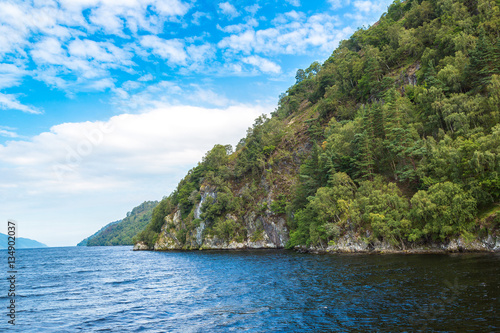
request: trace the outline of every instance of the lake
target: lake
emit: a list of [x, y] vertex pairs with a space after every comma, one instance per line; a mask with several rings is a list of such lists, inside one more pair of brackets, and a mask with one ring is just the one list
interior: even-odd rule
[[[321, 255], [301, 254], [286, 250], [166, 252], [133, 252], [130, 247], [68, 247], [61, 248], [27, 249], [17, 251], [17, 303], [16, 331], [25, 332], [210, 332], [246, 331], [255, 332], [313, 332], [392, 331], [489, 332], [500, 331], [499, 313], [500, 295], [500, 254], [416, 255]], [[7, 322], [7, 279], [1, 279], [2, 311], [0, 329], [10, 327]], [[1, 250], [2, 267], [7, 271], [6, 250]]]

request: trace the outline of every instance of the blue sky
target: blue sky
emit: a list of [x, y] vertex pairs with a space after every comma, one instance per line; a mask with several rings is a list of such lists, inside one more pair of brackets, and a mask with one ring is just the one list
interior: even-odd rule
[[107, 223], [121, 218], [136, 205], [145, 200], [156, 200], [170, 193], [183, 175], [216, 143], [235, 145], [258, 115], [272, 112], [277, 104], [278, 96], [294, 83], [297, 69], [306, 68], [314, 61], [325, 61], [341, 40], [347, 38], [359, 27], [373, 25], [392, 1], [334, 0], [313, 1], [295, 0], [240, 1], [126, 0], [40, 0], [36, 1], [0, 1], [0, 219], [3, 227], [8, 218], [18, 220], [22, 237], [34, 238], [53, 246], [73, 245]]

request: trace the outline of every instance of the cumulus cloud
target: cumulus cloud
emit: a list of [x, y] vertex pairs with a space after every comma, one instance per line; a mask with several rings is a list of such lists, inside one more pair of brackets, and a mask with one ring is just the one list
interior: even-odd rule
[[300, 7], [300, 0], [286, 0], [287, 3], [291, 4], [291, 5], [296, 7]]
[[193, 84], [191, 85], [192, 91], [188, 95], [190, 100], [196, 103], [200, 103], [207, 105], [213, 105], [217, 107], [224, 107], [231, 104], [233, 104], [236, 102], [229, 99], [225, 96], [221, 94], [216, 92], [212, 89], [199, 86], [201, 85]]
[[[77, 39], [70, 42], [67, 46], [63, 45], [59, 39], [52, 37], [46, 37], [33, 45], [31, 52], [32, 59], [38, 65], [39, 69], [38, 73], [43, 70], [43, 74], [35, 77], [49, 85], [53, 85], [61, 89], [66, 89], [70, 87], [76, 90], [101, 90], [104, 88], [113, 87], [113, 82], [110, 78], [109, 70], [118, 68], [124, 71], [129, 71], [135, 64], [131, 60], [132, 54], [108, 42], [97, 42], [85, 39], [83, 40]], [[72, 80], [62, 80], [61, 76], [68, 76], [69, 73], [75, 78]]]
[[221, 12], [221, 13], [225, 15], [231, 19], [238, 17], [240, 14], [234, 6], [228, 2], [223, 2], [218, 5]]
[[161, 81], [145, 85], [135, 81], [127, 81], [119, 88], [113, 90], [115, 94], [112, 101], [115, 106], [125, 112], [131, 112], [145, 108], [157, 108], [166, 105], [182, 105], [187, 104], [200, 107], [212, 107], [219, 108], [237, 104], [236, 100], [228, 98], [222, 91], [216, 91], [212, 85], [204, 83], [178, 84], [171, 81]]
[[29, 74], [24, 68], [23, 64], [18, 64], [0, 63], [0, 89], [16, 86], [21, 83], [24, 76]]
[[261, 7], [257, 4], [252, 4], [254, 5], [248, 6], [244, 8], [245, 10], [246, 11], [254, 15], [258, 12]]
[[247, 29], [256, 27], [260, 24], [259, 23], [256, 19], [250, 18], [245, 22], [237, 24], [232, 25], [228, 25], [223, 27], [218, 24], [217, 25], [217, 29], [218, 29], [224, 32], [233, 34], [236, 33], [247, 30]]
[[[348, 37], [355, 27], [370, 21], [384, 9], [389, 0], [378, 2], [363, 0], [344, 1], [328, 0], [333, 9], [350, 5], [354, 12], [344, 15], [350, 22], [343, 22], [337, 17], [324, 13], [313, 15], [294, 10], [263, 19], [255, 16], [264, 4], [254, 4], [242, 7], [241, 12], [229, 0], [217, 3], [218, 12], [232, 20], [241, 16], [240, 22], [224, 26], [219, 22], [218, 28], [225, 34], [212, 33], [213, 25], [203, 33], [195, 36], [187, 36], [178, 29], [185, 29], [190, 24], [216, 24], [209, 21], [211, 14], [200, 10], [196, 2], [179, 0], [130, 0], [126, 1], [106, 0], [52, 0], [17, 2], [0, 0], [2, 11], [0, 18], [0, 89], [17, 86], [26, 77], [31, 77], [66, 92], [69, 97], [81, 91], [119, 89], [114, 70], [134, 75], [146, 60], [148, 67], [166, 64], [183, 75], [192, 73], [246, 75], [258, 68], [265, 69], [264, 73], [276, 73], [277, 66], [249, 66], [249, 56], [266, 58], [283, 54], [312, 55], [320, 59], [331, 52], [341, 39]], [[300, 5], [299, 0], [288, 0], [293, 5]]]
[[241, 59], [244, 63], [252, 65], [258, 68], [261, 72], [266, 73], [271, 73], [276, 74], [281, 72], [281, 67], [275, 63], [267, 59], [257, 56], [251, 56]]
[[141, 45], [147, 48], [151, 48], [153, 53], [167, 60], [170, 64], [174, 65], [178, 64], [181, 65], [186, 63], [187, 55], [184, 49], [184, 45], [183, 41], [176, 39], [166, 40], [158, 37], [153, 35], [144, 36], [141, 40]]
[[[188, 12], [190, 4], [177, 0], [134, 0], [121, 2], [113, 0], [83, 0], [77, 1], [61, 0], [57, 2], [53, 1], [20, 2], [0, 1], [2, 12], [0, 19], [0, 56], [11, 53], [23, 56], [25, 47], [30, 44], [29, 38], [33, 35], [40, 34], [66, 40], [71, 37], [80, 36], [100, 30], [108, 34], [115, 34], [121, 36], [127, 35], [125, 28], [135, 33], [139, 29], [156, 33], [161, 31], [165, 22], [184, 15]], [[86, 20], [83, 14], [84, 10], [88, 12], [89, 21]]]
[[350, 4], [350, 0], [328, 0], [332, 8], [333, 9], [337, 9], [348, 6]]
[[164, 22], [186, 14], [190, 8], [189, 4], [185, 2], [177, 0], [136, 0], [126, 1], [104, 0], [97, 1], [93, 0], [84, 0], [80, 1], [62, 0], [61, 6], [65, 12], [74, 13], [77, 18], [83, 10], [89, 10], [89, 19], [91, 24], [107, 33], [122, 36], [126, 35], [125, 28], [135, 33], [139, 30], [144, 30], [152, 32], [160, 32], [163, 27]]
[[[121, 211], [118, 207], [125, 207], [122, 213], [144, 200], [158, 199], [172, 191], [182, 175], [199, 161], [205, 153], [217, 143], [235, 145], [255, 118], [262, 113], [269, 113], [273, 108], [238, 105], [222, 108], [204, 108], [188, 106], [164, 106], [136, 114], [122, 114], [103, 121], [60, 124], [28, 140], [10, 141], [0, 146], [0, 172], [4, 175], [0, 189], [1, 206], [0, 219], [14, 218], [23, 221], [24, 237], [32, 236], [51, 245], [58, 245], [47, 230], [47, 224], [50, 220], [50, 229], [58, 227], [59, 237], [63, 236], [63, 245], [73, 245], [82, 238], [82, 233], [72, 235], [69, 225], [85, 226], [85, 234], [89, 235], [113, 218], [104, 213], [98, 220], [92, 220], [95, 216], [94, 211]], [[65, 207], [73, 207], [73, 211], [66, 212]]]
[[364, 0], [356, 0], [352, 2], [353, 10], [345, 14], [345, 17], [351, 20], [355, 24], [359, 26], [364, 26], [369, 25], [375, 22], [379, 19], [380, 15], [387, 7], [391, 3], [388, 1], [382, 1], [380, 2]]
[[[193, 4], [179, 0], [134, 0], [126, 1], [104, 0], [82, 0], [76, 1], [64, 0], [54, 1], [16, 2], [0, 0], [2, 11], [0, 18], [0, 56], [1, 66], [12, 65], [22, 70], [35, 63], [35, 68], [25, 73], [52, 86], [65, 90], [69, 95], [80, 90], [99, 89], [110, 86], [110, 69], [119, 69], [126, 72], [133, 72], [135, 64], [132, 60], [131, 48], [126, 41], [118, 43], [114, 36], [131, 40], [138, 31], [146, 31], [154, 34], [162, 32], [166, 22], [174, 22], [187, 13]], [[19, 76], [6, 75], [0, 67], [0, 89], [17, 85], [20, 80]], [[105, 35], [105, 39], [99, 37], [97, 42], [88, 37], [96, 34]]]
[[154, 78], [152, 74], [151, 73], [147, 73], [149, 74], [146, 74], [142, 76], [138, 79], [138, 81], [145, 82], [152, 81]]
[[380, 2], [374, 2], [365, 0], [363, 1], [354, 1], [353, 6], [354, 4], [354, 7], [361, 11], [366, 13], [372, 11], [377, 11], [379, 10], [384, 6], [379, 3]]
[[293, 11], [287, 13], [278, 15], [273, 21], [274, 26], [264, 29], [257, 30], [250, 28], [238, 33], [235, 33], [222, 39], [218, 44], [219, 47], [233, 53], [240, 53], [248, 54], [256, 52], [269, 55], [282, 54], [304, 54], [309, 53], [312, 48], [328, 51], [333, 50], [340, 40], [346, 37], [351, 30], [339, 29], [340, 23], [338, 17], [325, 14], [318, 14], [307, 17], [302, 13]]
[[214, 46], [208, 43], [198, 44], [186, 44], [185, 40], [177, 39], [166, 39], [160, 38], [154, 35], [143, 36], [140, 42], [141, 46], [151, 51], [152, 54], [158, 56], [167, 61], [167, 64], [171, 67], [177, 67], [182, 66], [187, 68], [191, 72], [195, 72], [200, 69], [202, 69], [204, 64], [215, 56], [215, 50]]
[[202, 18], [211, 19], [211, 15], [208, 13], [197, 11], [192, 14], [192, 23], [196, 25], [200, 25], [201, 24], [201, 20]]
[[[262, 107], [238, 106], [211, 109], [188, 106], [165, 106], [137, 114], [124, 114], [115, 116], [104, 122], [66, 123], [52, 127], [50, 132], [40, 134], [30, 141], [14, 142], [2, 147], [0, 151], [0, 158], [6, 162], [35, 168], [39, 165], [71, 164], [73, 160], [68, 160], [69, 147], [82, 156], [75, 161], [80, 162], [79, 174], [84, 178], [92, 174], [104, 174], [108, 171], [120, 169], [124, 176], [154, 173], [162, 175], [163, 171], [172, 166], [196, 163], [204, 152], [217, 142], [235, 143], [243, 134], [245, 129], [259, 114], [268, 111]], [[99, 163], [106, 172], [99, 172], [85, 168], [89, 165]], [[56, 180], [56, 174], [47, 173], [44, 178], [48, 180]], [[123, 161], [128, 168], [123, 169], [112, 161]], [[27, 160], [22, 156], [34, 156], [32, 160]], [[62, 184], [63, 188], [69, 184]], [[88, 147], [90, 142], [93, 147]], [[143, 164], [143, 160], [149, 163]]]

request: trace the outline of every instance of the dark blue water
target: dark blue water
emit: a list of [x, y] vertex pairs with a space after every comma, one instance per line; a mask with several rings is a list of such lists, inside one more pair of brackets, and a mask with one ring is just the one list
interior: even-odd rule
[[[132, 252], [130, 247], [20, 249], [17, 253], [18, 267], [16, 332], [226, 332], [243, 330], [253, 332], [346, 332], [383, 331], [500, 332], [499, 312], [500, 304], [500, 256], [479, 254], [453, 255], [310, 255], [284, 251], [192, 252], [157, 253], [153, 252]], [[0, 330], [8, 328], [6, 312], [6, 278], [0, 285], [2, 304]], [[6, 252], [1, 250], [2, 266], [6, 272]]]

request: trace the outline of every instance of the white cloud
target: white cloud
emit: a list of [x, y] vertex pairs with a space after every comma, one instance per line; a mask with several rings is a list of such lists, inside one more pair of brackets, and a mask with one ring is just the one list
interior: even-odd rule
[[234, 6], [228, 2], [222, 2], [224, 3], [219, 3], [219, 7], [222, 13], [223, 14], [227, 16], [231, 19], [238, 17], [240, 14]]
[[0, 126], [0, 136], [1, 136], [9, 138], [19, 138], [20, 136], [9, 127]]
[[201, 24], [201, 20], [202, 18], [211, 19], [211, 15], [208, 13], [197, 11], [196, 12], [192, 14], [193, 20], [192, 18], [192, 23], [196, 25], [200, 25]]
[[254, 5], [248, 6], [244, 8], [245, 10], [246, 11], [254, 15], [258, 12], [261, 7], [257, 4], [252, 4]]
[[158, 37], [153, 35], [144, 36], [141, 40], [141, 45], [147, 48], [152, 49], [152, 53], [157, 55], [168, 61], [172, 65], [182, 65], [186, 64], [187, 55], [184, 49], [184, 44], [182, 40], [175, 39], [167, 40]]
[[136, 81], [128, 81], [123, 84], [121, 88], [116, 88], [112, 91], [116, 94], [111, 101], [114, 106], [125, 112], [135, 112], [138, 110], [146, 108], [156, 108], [165, 105], [172, 105], [181, 104], [179, 98], [185, 90], [176, 84], [169, 81], [162, 81], [144, 86]]
[[300, 7], [300, 0], [286, 0], [287, 3], [291, 4], [291, 5], [296, 7]]
[[19, 110], [26, 113], [36, 114], [40, 114], [43, 112], [42, 111], [38, 109], [31, 106], [28, 106], [21, 103], [17, 100], [16, 96], [9, 94], [0, 93], [0, 109], [8, 110], [10, 109], [15, 110]]
[[116, 68], [122, 66], [132, 66], [135, 64], [130, 60], [133, 56], [122, 48], [120, 48], [109, 42], [97, 42], [87, 39], [81, 40], [77, 39], [70, 42], [68, 46], [68, 51], [71, 56], [85, 59], [101, 64], [101, 66], [108, 68]]
[[350, 0], [328, 0], [333, 10], [337, 9], [342, 8], [347, 6], [350, 4]]
[[[177, 21], [189, 11], [191, 4], [180, 0], [129, 0], [125, 1], [107, 0], [61, 0], [57, 1], [45, 0], [30, 2], [16, 2], [0, 0], [1, 13], [0, 18], [0, 61], [4, 64], [9, 63], [14, 64], [21, 70], [29, 67], [32, 60], [36, 67], [25, 73], [50, 85], [64, 90], [70, 95], [81, 90], [87, 90], [93, 87], [101, 90], [105, 79], [110, 77], [109, 69], [120, 69], [126, 72], [132, 72], [135, 65], [131, 60], [132, 55], [127, 44], [117, 43], [113, 35], [129, 39], [140, 30], [155, 33], [162, 32], [166, 21]], [[22, 76], [5, 75], [0, 67], [0, 89], [17, 85]], [[95, 41], [88, 37], [97, 34], [107, 34], [107, 41]], [[85, 11], [88, 19], [83, 15]]]
[[245, 54], [258, 53], [267, 55], [284, 54], [310, 54], [312, 48], [326, 52], [331, 52], [338, 44], [341, 39], [347, 37], [347, 33], [353, 30], [338, 29], [340, 22], [336, 16], [332, 16], [325, 14], [318, 14], [307, 17], [302, 13], [293, 11], [279, 15], [273, 20], [274, 26], [265, 29], [257, 30], [249, 28], [241, 32], [233, 34], [222, 39], [218, 44], [219, 48], [224, 49], [232, 54], [241, 52]]
[[154, 78], [152, 74], [151, 73], [147, 73], [149, 74], [146, 74], [139, 78], [138, 81], [145, 82], [152, 81]]
[[207, 44], [196, 45], [192, 44], [187, 47], [186, 50], [192, 63], [196, 64], [200, 64], [209, 61], [215, 57], [216, 52], [215, 48], [212, 44], [206, 43]]
[[[155, 62], [161, 66], [165, 63], [183, 75], [192, 73], [241, 74], [246, 75], [249, 66], [241, 66], [243, 59], [250, 56], [266, 57], [287, 54], [324, 56], [332, 51], [341, 39], [346, 37], [353, 29], [340, 29], [341, 23], [337, 17], [325, 14], [312, 15], [293, 10], [272, 18], [255, 17], [261, 6], [257, 3], [242, 8], [241, 12], [228, 1], [216, 3], [218, 12], [232, 19], [244, 13], [249, 14], [235, 24], [219, 27], [227, 35], [221, 38], [212, 32], [213, 26], [197, 36], [186, 36], [175, 29], [185, 29], [189, 21], [195, 24], [212, 24], [210, 13], [192, 10], [197, 5], [192, 1], [170, 0], [72, 0], [20, 2], [0, 0], [2, 11], [0, 18], [0, 89], [14, 87], [30, 76], [48, 85], [65, 91], [69, 97], [81, 91], [100, 90], [114, 87], [115, 81], [111, 74], [113, 70], [134, 74], [142, 64], [138, 59]], [[366, 23], [383, 10], [387, 3], [362, 0], [344, 1], [328, 0], [333, 8], [350, 4], [355, 11], [345, 16], [353, 28]], [[296, 0], [288, 0], [297, 5], [301, 4]], [[175, 24], [167, 29], [165, 24]], [[155, 77], [160, 79], [160, 75], [155, 71]], [[260, 23], [266, 28], [258, 29]], [[192, 12], [192, 17], [183, 17]], [[6, 66], [16, 66], [16, 70]]]
[[209, 88], [204, 88], [196, 84], [190, 86], [195, 89], [188, 94], [190, 100], [196, 103], [200, 103], [208, 105], [212, 105], [218, 107], [225, 107], [236, 102], [230, 100], [226, 97], [216, 92]]
[[218, 24], [217, 23], [217, 28], [222, 31], [228, 33], [235, 34], [233, 33], [238, 33], [247, 29], [256, 27], [260, 24], [259, 23], [256, 19], [251, 18], [246, 21], [246, 22], [233, 25], [229, 25], [222, 27]]
[[135, 81], [127, 81], [119, 88], [114, 90], [115, 95], [113, 99], [114, 105], [126, 112], [136, 112], [141, 109], [162, 107], [166, 105], [182, 105], [187, 104], [200, 107], [214, 107], [219, 108], [237, 104], [237, 102], [225, 96], [224, 92], [216, 92], [214, 88], [210, 84], [202, 83], [179, 85], [170, 81], [162, 81], [153, 84], [145, 85]]
[[20, 84], [24, 76], [29, 74], [24, 68], [23, 64], [0, 63], [0, 89], [16, 86]]
[[76, 18], [84, 10], [90, 10], [89, 19], [92, 24], [107, 33], [122, 36], [126, 35], [124, 29], [128, 28], [135, 34], [139, 29], [155, 33], [162, 29], [164, 22], [185, 15], [190, 8], [190, 4], [177, 0], [131, 0], [125, 1], [107, 0], [93, 1], [95, 0], [83, 1], [79, 1], [63, 0], [62, 5], [63, 9], [67, 12], [75, 13]]
[[281, 72], [281, 67], [275, 63], [271, 61], [258, 56], [251, 56], [241, 59], [244, 63], [252, 65], [258, 68], [261, 72], [266, 73], [268, 73], [277, 74]]
[[[273, 108], [237, 105], [224, 108], [203, 108], [188, 106], [161, 107], [137, 114], [124, 114], [115, 116], [104, 122], [65, 123], [52, 127], [50, 132], [42, 133], [28, 140], [10, 141], [0, 146], [0, 172], [2, 179], [0, 190], [0, 220], [17, 219], [22, 225], [23, 236], [37, 239], [50, 245], [72, 245], [94, 232], [106, 223], [122, 217], [130, 208], [144, 200], [158, 199], [172, 191], [177, 183], [187, 170], [201, 160], [202, 156], [217, 143], [235, 145], [255, 118], [262, 113], [269, 113]], [[73, 230], [77, 225], [81, 228], [77, 234]], [[52, 233], [57, 228], [57, 234]]]
[[349, 12], [345, 14], [345, 17], [349, 19], [358, 26], [364, 26], [369, 25], [375, 22], [380, 18], [380, 14], [386, 9], [390, 2], [386, 1], [379, 2], [363, 0], [356, 0], [352, 2], [354, 10]]
[[[109, 70], [119, 68], [125, 71], [130, 71], [135, 65], [131, 60], [132, 54], [108, 42], [96, 42], [88, 39], [82, 40], [78, 39], [70, 42], [66, 49], [59, 39], [52, 37], [47, 37], [38, 42], [33, 45], [31, 53], [33, 61], [38, 64], [39, 69], [35, 77], [49, 85], [53, 85], [64, 90], [70, 89], [79, 91], [98, 90], [114, 86]], [[62, 75], [68, 76], [69, 73], [75, 78], [71, 80], [60, 79]]]
[[104, 79], [96, 80], [92, 81], [82, 87], [83, 92], [84, 91], [86, 90], [91, 91], [103, 91], [105, 90], [114, 88], [114, 80], [110, 78], [102, 78]]
[[[142, 47], [148, 50], [153, 54], [167, 60], [167, 64], [171, 67], [185, 67], [188, 73], [198, 72], [200, 70], [205, 71], [204, 64], [208, 62], [215, 57], [216, 50], [214, 46], [208, 43], [198, 44], [186, 44], [184, 40], [180, 39], [163, 39], [153, 35], [147, 35], [142, 38], [140, 43]], [[157, 77], [161, 75], [162, 70], [159, 64], [156, 69]]]
[[379, 3], [380, 2], [364, 1], [354, 1], [353, 6], [357, 9], [363, 12], [367, 13], [373, 11], [379, 11], [384, 7], [386, 7], [384, 5]]

